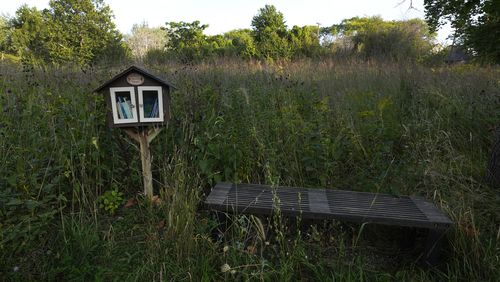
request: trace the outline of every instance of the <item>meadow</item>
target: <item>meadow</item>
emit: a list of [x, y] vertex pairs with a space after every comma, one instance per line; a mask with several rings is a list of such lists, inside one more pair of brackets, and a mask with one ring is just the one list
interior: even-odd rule
[[[0, 61], [0, 280], [198, 281], [227, 280], [379, 281], [428, 280], [494, 281], [500, 277], [500, 195], [498, 190], [485, 185], [484, 178], [493, 138], [492, 130], [500, 121], [500, 68], [468, 65], [431, 67], [408, 63], [323, 59], [270, 64], [221, 59], [213, 62], [184, 65], [173, 63], [145, 65], [146, 69], [172, 82], [179, 89], [172, 93], [172, 120], [152, 143], [154, 187], [161, 200], [152, 205], [142, 197], [141, 165], [137, 146], [120, 129], [110, 129], [106, 126], [104, 100], [92, 90], [127, 66], [75, 68], [69, 67], [32, 67]], [[261, 183], [276, 185], [313, 187], [423, 196], [433, 202], [451, 218], [454, 224], [447, 236], [440, 264], [430, 269], [417, 264], [420, 231], [332, 222], [291, 222], [277, 215], [269, 219], [246, 216], [230, 216], [227, 225], [222, 225], [216, 216], [202, 209], [201, 202], [214, 184], [220, 181]], [[417, 234], [416, 246], [404, 244], [409, 232]]]

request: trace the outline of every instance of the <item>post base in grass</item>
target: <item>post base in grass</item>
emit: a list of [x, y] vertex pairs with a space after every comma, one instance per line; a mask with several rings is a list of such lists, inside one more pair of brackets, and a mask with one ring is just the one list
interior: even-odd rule
[[[132, 129], [128, 128], [124, 130], [133, 140], [139, 143], [140, 147], [141, 160], [144, 191], [145, 196], [151, 201], [154, 202], [153, 187], [153, 183], [151, 167], [151, 163], [152, 159], [151, 155], [150, 146], [151, 141], [158, 135], [162, 128], [150, 128]], [[159, 199], [157, 195], [157, 199]]]

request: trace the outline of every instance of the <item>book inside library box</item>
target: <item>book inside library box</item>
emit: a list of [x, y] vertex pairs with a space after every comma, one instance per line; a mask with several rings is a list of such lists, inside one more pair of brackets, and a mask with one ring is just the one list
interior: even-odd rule
[[159, 118], [159, 105], [158, 92], [153, 90], [146, 90], [142, 92], [143, 96], [143, 105], [144, 117], [147, 118]]
[[131, 93], [128, 91], [117, 91], [119, 92], [115, 92], [115, 101], [118, 114], [118, 119], [122, 120], [123, 119], [133, 119], [135, 114], [134, 113], [134, 107], [131, 101]]

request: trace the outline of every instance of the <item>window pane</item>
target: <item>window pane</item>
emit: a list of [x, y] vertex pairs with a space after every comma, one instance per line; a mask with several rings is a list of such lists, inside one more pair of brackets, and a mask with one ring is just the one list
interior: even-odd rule
[[147, 118], [158, 118], [159, 116], [159, 106], [158, 91], [152, 90], [146, 90], [142, 92], [143, 94], [143, 101], [144, 117]]
[[134, 117], [134, 111], [133, 109], [134, 107], [131, 102], [131, 96], [130, 92], [126, 91], [118, 91], [120, 92], [115, 92], [115, 101], [117, 109], [119, 119], [133, 119]]

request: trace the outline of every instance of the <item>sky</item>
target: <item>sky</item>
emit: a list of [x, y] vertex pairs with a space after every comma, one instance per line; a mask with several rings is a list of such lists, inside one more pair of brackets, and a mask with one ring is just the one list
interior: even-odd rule
[[[380, 16], [386, 20], [402, 20], [414, 18], [424, 18], [423, 0], [411, 0], [413, 9], [409, 9], [410, 5], [410, 0], [387, 0], [179, 0], [141, 0], [137, 1], [123, 0], [104, 0], [113, 11], [115, 17], [114, 21], [120, 31], [125, 34], [130, 32], [134, 23], [146, 22], [151, 27], [159, 27], [170, 21], [180, 21], [191, 22], [197, 20], [210, 26], [206, 29], [206, 34], [212, 35], [226, 32], [233, 29], [250, 28], [252, 19], [265, 4], [272, 4], [283, 13], [288, 27], [310, 25], [330, 26], [339, 23], [344, 19], [356, 16]], [[48, 8], [48, 0], [3, 0], [0, 9], [0, 14], [13, 16], [18, 8], [24, 3], [31, 7], [35, 6], [39, 9]], [[438, 32], [438, 41], [443, 43], [452, 30], [447, 26]]]

